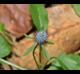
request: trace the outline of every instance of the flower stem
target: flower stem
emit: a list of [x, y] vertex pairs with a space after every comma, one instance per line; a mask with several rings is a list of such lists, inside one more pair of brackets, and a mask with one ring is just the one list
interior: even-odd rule
[[[36, 59], [36, 57], [35, 57], [35, 50], [36, 50], [36, 48], [33, 50], [33, 58], [34, 58], [35, 62], [36, 63], [37, 67], [39, 69], [39, 65]], [[36, 46], [37, 47], [37, 46]]]

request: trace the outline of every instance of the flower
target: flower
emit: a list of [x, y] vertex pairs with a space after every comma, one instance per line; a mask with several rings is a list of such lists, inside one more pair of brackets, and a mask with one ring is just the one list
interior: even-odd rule
[[41, 32], [37, 32], [36, 37], [36, 39], [37, 43], [42, 44], [47, 40], [47, 33], [43, 31], [39, 31]]

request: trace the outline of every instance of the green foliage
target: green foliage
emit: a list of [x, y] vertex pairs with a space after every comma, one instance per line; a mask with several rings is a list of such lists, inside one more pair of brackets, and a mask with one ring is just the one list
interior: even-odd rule
[[55, 43], [49, 40], [47, 40], [47, 43], [49, 44], [53, 44]]
[[0, 23], [0, 32], [3, 32], [5, 29], [5, 25], [2, 23]]
[[79, 66], [80, 66], [80, 56], [75, 54], [69, 54], [68, 56], [76, 61]]
[[[46, 31], [48, 27], [48, 15], [47, 11], [44, 7], [43, 4], [31, 4], [30, 6], [30, 10], [34, 24], [36, 27], [38, 31]], [[27, 55], [32, 51], [34, 50], [37, 44], [36, 42], [35, 44], [34, 44], [29, 48], [25, 54]], [[44, 51], [42, 50], [43, 54], [44, 52], [46, 56], [47, 55], [46, 51]], [[43, 49], [43, 45], [42, 48]]]
[[23, 55], [27, 55], [34, 50], [37, 45], [37, 43], [34, 43], [31, 47], [27, 49], [26, 53]]
[[[56, 68], [58, 70], [80, 70], [80, 56], [78, 55], [73, 54], [65, 55], [67, 54], [62, 54], [59, 56], [54, 60], [49, 68], [55, 70], [53, 69]], [[50, 67], [51, 67], [52, 68], [50, 68]]]
[[41, 49], [41, 51], [42, 55], [48, 59], [50, 59], [50, 56], [48, 52], [42, 44]]
[[11, 51], [11, 47], [12, 47], [1, 34], [0, 37], [0, 58], [3, 58], [9, 55]]
[[9, 55], [11, 51], [11, 46], [8, 42], [3, 35], [4, 34], [5, 26], [3, 23], [0, 23], [0, 58], [3, 58]]
[[[36, 60], [35, 53], [34, 53], [36, 49], [36, 46], [39, 45], [41, 49], [40, 50], [40, 51], [43, 55], [44, 57], [49, 58], [50, 56], [48, 54], [47, 49], [46, 51], [43, 45], [38, 43], [37, 40], [42, 42], [43, 39], [44, 41], [47, 37], [46, 38], [46, 33], [48, 26], [48, 15], [47, 11], [44, 7], [43, 4], [31, 4], [30, 6], [30, 10], [32, 17], [33, 22], [38, 32], [39, 33], [40, 32], [44, 32], [44, 35], [40, 35], [42, 33], [39, 34], [38, 35], [38, 36], [35, 37], [36, 44], [35, 42], [29, 49], [28, 48], [25, 54], [23, 55], [28, 55], [32, 50], [33, 54], [33, 57], [36, 64], [39, 70], [40, 69], [42, 69], [41, 63], [40, 65], [37, 63], [40, 63]], [[52, 42], [46, 41], [47, 42], [50, 44], [52, 44]], [[29, 36], [25, 35], [28, 39], [28, 37], [31, 38]], [[42, 37], [41, 38], [41, 36], [42, 36]], [[41, 65], [41, 68], [40, 67]]]
[[38, 31], [46, 31], [48, 27], [48, 15], [47, 11], [44, 7], [43, 4], [31, 4], [30, 7], [30, 11], [32, 15], [32, 17], [34, 24], [36, 27]]
[[80, 15], [80, 4], [72, 4], [72, 6], [75, 12], [79, 17]]
[[64, 54], [62, 55], [58, 58], [58, 60], [64, 70], [80, 70], [80, 65], [78, 65], [78, 64], [75, 60], [68, 56]]

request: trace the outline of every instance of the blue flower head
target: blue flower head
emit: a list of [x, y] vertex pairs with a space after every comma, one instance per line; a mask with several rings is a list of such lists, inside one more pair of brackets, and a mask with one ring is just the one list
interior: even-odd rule
[[36, 40], [39, 44], [43, 44], [47, 39], [47, 33], [43, 31], [39, 31], [41, 32], [38, 32], [36, 36]]

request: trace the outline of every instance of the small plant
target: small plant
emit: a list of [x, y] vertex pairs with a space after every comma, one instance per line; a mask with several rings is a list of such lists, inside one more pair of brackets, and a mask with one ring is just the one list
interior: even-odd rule
[[44, 46], [45, 43], [50, 43], [50, 41], [48, 41], [48, 36], [47, 32], [48, 24], [48, 15], [47, 10], [44, 8], [43, 4], [31, 4], [30, 6], [30, 10], [34, 24], [37, 30], [35, 37], [34, 43], [35, 42], [26, 52], [25, 55], [27, 55], [31, 52], [33, 52], [33, 56], [35, 61], [38, 68], [39, 70], [40, 68], [40, 66], [35, 57], [34, 51], [35, 52], [37, 46], [39, 45], [40, 47], [40, 51], [44, 57], [45, 56], [48, 60], [50, 57], [47, 51]]

